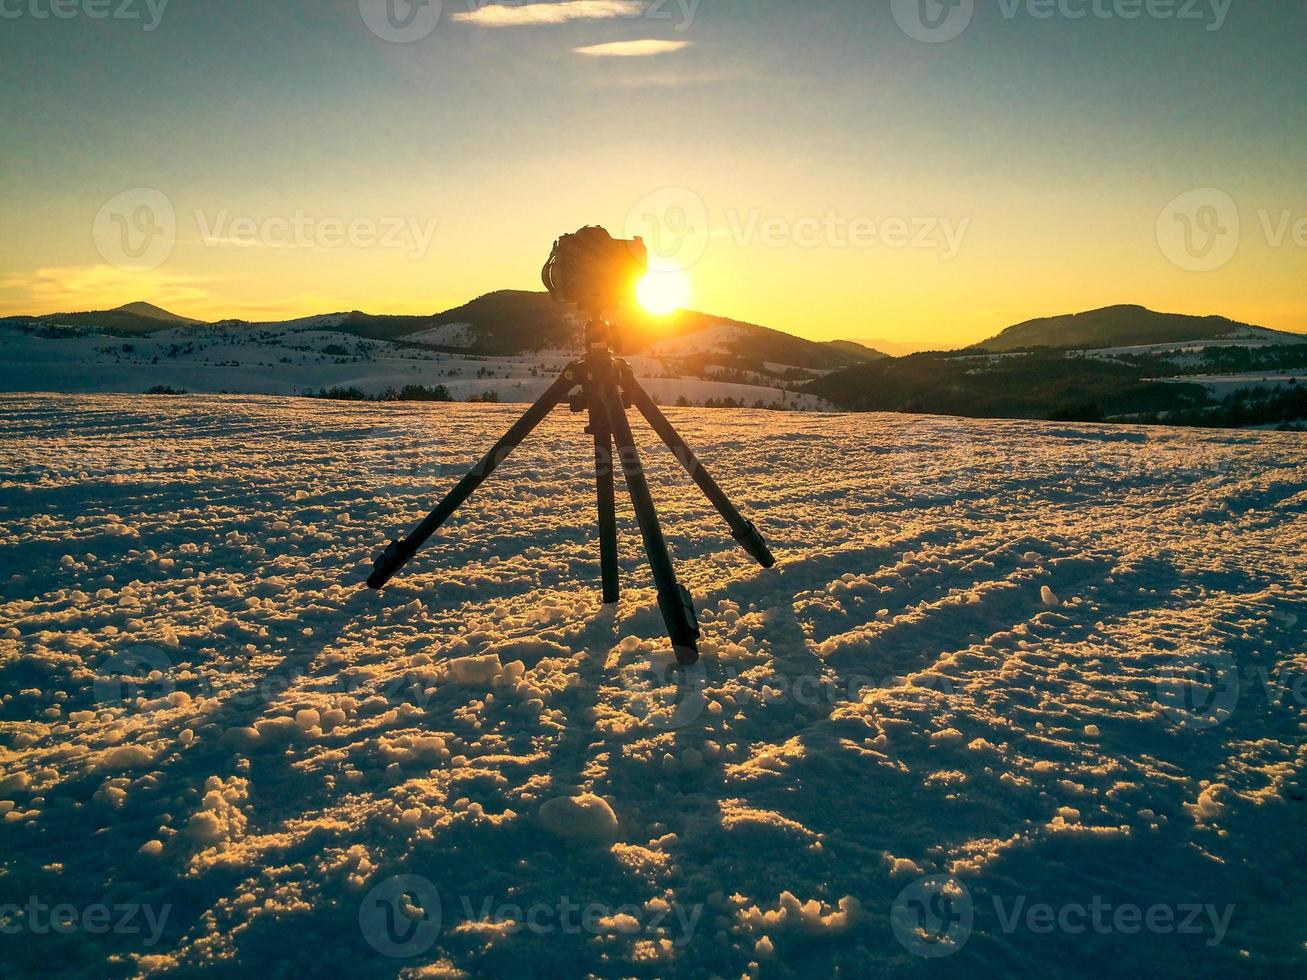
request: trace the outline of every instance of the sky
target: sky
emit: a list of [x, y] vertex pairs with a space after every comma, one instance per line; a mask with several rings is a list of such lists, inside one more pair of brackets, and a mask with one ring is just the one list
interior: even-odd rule
[[497, 288], [539, 289], [538, 271], [555, 237], [587, 223], [646, 238], [657, 264], [686, 270], [692, 307], [817, 339], [876, 339], [940, 348], [978, 341], [1017, 321], [1126, 303], [1307, 331], [1307, 2], [1276, 0], [602, 0], [502, 4], [457, 0], [415, 6], [396, 0], [0, 0], [0, 314], [102, 309], [142, 299], [195, 318], [279, 319], [322, 312], [435, 313]]

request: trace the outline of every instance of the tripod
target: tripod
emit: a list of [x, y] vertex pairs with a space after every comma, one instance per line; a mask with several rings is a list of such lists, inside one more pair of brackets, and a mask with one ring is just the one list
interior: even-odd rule
[[588, 412], [587, 432], [594, 440], [603, 602], [616, 604], [620, 595], [615, 509], [614, 446], [624, 474], [657, 590], [658, 604], [679, 663], [687, 667], [698, 661], [699, 628], [691, 596], [677, 579], [625, 409], [636, 407], [726, 521], [735, 540], [765, 569], [776, 562], [757, 528], [742, 516], [636, 379], [626, 361], [613, 357], [609, 324], [596, 312], [586, 329], [587, 355], [568, 367], [443, 501], [403, 539], [392, 541], [377, 559], [366, 585], [375, 590], [383, 587], [544, 419], [558, 405], [566, 399], [573, 413]]

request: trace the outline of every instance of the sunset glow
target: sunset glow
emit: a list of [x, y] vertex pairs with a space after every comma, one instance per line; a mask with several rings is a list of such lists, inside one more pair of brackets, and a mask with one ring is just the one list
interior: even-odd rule
[[[10, 184], [37, 173], [0, 206], [0, 314], [102, 309], [142, 299], [194, 318], [267, 320], [351, 310], [431, 315], [497, 289], [536, 289], [540, 259], [558, 235], [588, 222], [647, 239], [652, 253], [673, 257], [694, 281], [694, 309], [782, 329], [815, 340], [877, 338], [945, 347], [977, 342], [1020, 320], [1123, 304], [1307, 330], [1304, 91], [1298, 74], [1265, 72], [1235, 86], [1214, 65], [1298, 63], [1302, 5], [1237, 5], [1206, 20], [1038, 18], [983, 4], [948, 44], [914, 37], [885, 3], [781, 4], [647, 5], [626, 2], [414, 7], [415, 20], [389, 25], [382, 3], [313, 5], [311, 16], [258, 4], [234, 18], [212, 4], [173, 4], [154, 22], [5, 20], [0, 75], [7, 84], [5, 173]], [[167, 212], [103, 227], [96, 216], [123, 193], [156, 190]], [[160, 228], [173, 236], [157, 263], [124, 259], [117, 239]], [[1172, 253], [1223, 229], [1238, 245], [1196, 271]], [[1206, 187], [1225, 195], [1189, 214], [1167, 215], [1172, 203]], [[655, 310], [686, 302], [673, 282], [647, 286]], [[95, 152], [61, 152], [71, 139]]]
[[651, 270], [637, 284], [637, 297], [642, 307], [647, 311], [657, 316], [665, 316], [685, 308], [690, 300], [690, 286], [689, 279], [683, 271], [673, 268]]

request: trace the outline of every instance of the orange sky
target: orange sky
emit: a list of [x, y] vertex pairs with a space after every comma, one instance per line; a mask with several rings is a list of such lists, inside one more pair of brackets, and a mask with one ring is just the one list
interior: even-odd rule
[[377, 313], [434, 313], [496, 288], [539, 289], [537, 272], [555, 236], [589, 222], [648, 238], [654, 252], [687, 267], [696, 308], [821, 339], [876, 338], [940, 347], [976, 341], [1020, 320], [1130, 302], [1169, 312], [1217, 314], [1277, 328], [1307, 330], [1307, 100], [1301, 76], [1259, 68], [1280, 55], [1290, 64], [1299, 12], [1231, 11], [1218, 23], [1034, 21], [981, 10], [958, 38], [936, 45], [913, 37], [875, 4], [663, 5], [674, 17], [595, 15], [596, 6], [484, 7], [479, 15], [445, 16], [411, 44], [379, 36], [350, 3], [287, 21], [287, 11], [253, 6], [229, 17], [203, 6], [170, 8], [154, 32], [97, 21], [7, 21], [0, 45], [7, 142], [1, 164], [0, 313], [101, 309], [141, 299], [196, 318], [273, 319], [356, 308]]

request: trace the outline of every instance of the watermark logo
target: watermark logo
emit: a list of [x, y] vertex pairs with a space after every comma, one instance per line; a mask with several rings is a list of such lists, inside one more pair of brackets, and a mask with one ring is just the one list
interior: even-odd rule
[[943, 958], [958, 952], [969, 941], [974, 925], [974, 906], [968, 888], [958, 880], [949, 876], [938, 875], [922, 878], [905, 887], [895, 901], [891, 913], [891, 926], [898, 941], [909, 953], [925, 958]]
[[[371, 483], [379, 483], [396, 492], [421, 489], [430, 481], [446, 475], [439, 463], [430, 459], [442, 448], [444, 441], [438, 435], [427, 437], [421, 428], [416, 435], [412, 425], [393, 424], [371, 427], [358, 438], [349, 440], [346, 445], [356, 475]], [[449, 390], [441, 386], [423, 388], [421, 393], [428, 396], [432, 402], [441, 400]], [[399, 390], [406, 405], [419, 404], [419, 392], [410, 387]]]
[[1195, 272], [1210, 272], [1222, 268], [1232, 260], [1239, 246], [1241, 234], [1239, 209], [1231, 195], [1217, 188], [1199, 188], [1184, 193], [1170, 202], [1159, 216], [1156, 229], [1158, 243], [1167, 259], [1179, 268]]
[[412, 958], [426, 953], [435, 943], [441, 932], [442, 909], [439, 891], [429, 879], [416, 875], [398, 875], [385, 880], [369, 891], [360, 906], [359, 915], [360, 928], [366, 941], [381, 954], [393, 958]]
[[916, 40], [927, 43], [942, 43], [954, 40], [967, 30], [975, 14], [975, 0], [892, 0], [891, 7], [894, 19], [905, 34]]
[[675, 663], [660, 664], [646, 661], [621, 671], [619, 675], [630, 698], [628, 709], [640, 717], [652, 728], [663, 730], [676, 730], [691, 724], [701, 716], [706, 706], [707, 673], [704, 660], [700, 659], [690, 666], [683, 667]]
[[96, 703], [103, 706], [134, 706], [139, 699], [156, 700], [172, 694], [175, 688], [170, 672], [173, 666], [172, 661], [162, 649], [152, 645], [142, 644], [127, 647], [111, 654], [101, 665], [92, 685], [92, 694]]
[[710, 231], [707, 205], [697, 193], [685, 187], [666, 187], [649, 193], [630, 209], [624, 223], [624, 238], [642, 237], [649, 251], [651, 265], [685, 269], [697, 264], [707, 251]]
[[121, 270], [139, 272], [158, 268], [171, 257], [177, 241], [177, 216], [171, 200], [161, 191], [151, 188], [134, 188], [118, 194], [104, 204], [94, 219], [92, 233], [96, 248], [105, 261]]
[[384, 41], [404, 44], [418, 42], [429, 36], [436, 28], [441, 18], [443, 6], [441, 0], [359, 0], [359, 8], [362, 19], [371, 32]]
[[1167, 715], [1186, 728], [1212, 728], [1229, 719], [1238, 706], [1240, 695], [1240, 676], [1237, 664], [1228, 654], [1212, 652], [1175, 660], [1165, 672], [1158, 686], [1159, 701]]
[[[927, 491], [941, 500], [955, 500], [959, 494], [968, 492], [989, 493], [995, 467], [1010, 466], [1002, 449], [989, 443], [983, 445], [976, 435], [976, 427], [961, 420], [940, 416], [897, 414], [886, 423], [894, 427], [892, 447], [882, 459], [881, 466], [894, 485], [912, 487], [915, 492]], [[906, 412], [922, 411], [925, 407], [908, 404], [905, 408]]]

